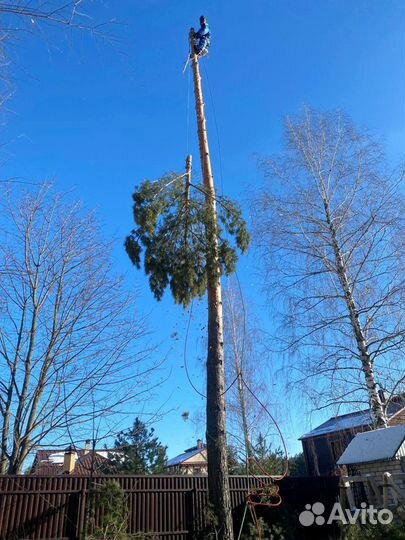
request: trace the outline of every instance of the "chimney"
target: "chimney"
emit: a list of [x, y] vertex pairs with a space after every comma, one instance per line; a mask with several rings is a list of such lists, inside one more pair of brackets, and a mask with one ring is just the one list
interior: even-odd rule
[[77, 454], [73, 446], [70, 446], [70, 447], [66, 449], [64, 456], [63, 470], [64, 474], [71, 474], [74, 470], [77, 457]]
[[91, 442], [90, 440], [86, 440], [85, 442], [84, 455], [88, 454], [90, 450], [90, 442]]
[[203, 449], [205, 446], [202, 440], [201, 439], [197, 439], [197, 448], [199, 449]]

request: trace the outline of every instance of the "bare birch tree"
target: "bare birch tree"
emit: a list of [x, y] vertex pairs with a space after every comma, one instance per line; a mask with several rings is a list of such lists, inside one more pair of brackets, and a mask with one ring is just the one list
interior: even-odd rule
[[64, 198], [45, 186], [39, 190], [15, 197], [11, 195], [2, 198], [0, 225], [0, 351], [1, 473], [20, 473], [28, 454], [41, 442], [51, 443], [90, 430], [95, 417], [112, 417], [130, 403], [140, 405], [148, 395], [147, 376], [154, 367], [148, 357], [152, 352], [141, 348], [140, 340], [145, 336], [144, 320], [134, 315], [134, 299], [125, 293], [122, 279], [113, 276], [111, 265], [111, 245], [104, 241], [93, 214], [85, 214], [77, 204], [66, 204]]
[[246, 306], [239, 290], [234, 281], [231, 277], [224, 291], [224, 330], [226, 357], [226, 385], [229, 389], [226, 394], [229, 424], [228, 430], [231, 445], [236, 449], [241, 450], [243, 457], [248, 459], [254, 456], [254, 444], [260, 433], [268, 436], [268, 430], [265, 426], [270, 424], [270, 420], [267, 416], [265, 411], [253, 395], [258, 396], [263, 404], [268, 405], [269, 392], [265, 381], [270, 379], [270, 367], [263, 357], [264, 346], [259, 327], [255, 322], [248, 306]]
[[[404, 359], [405, 336], [404, 225], [403, 172], [388, 173], [382, 149], [365, 130], [359, 132], [343, 114], [321, 114], [307, 109], [300, 118], [286, 121], [286, 149], [282, 156], [263, 161], [267, 182], [257, 201], [256, 237], [266, 264], [266, 288], [284, 315], [279, 335], [283, 336], [285, 350], [298, 353], [299, 361], [291, 366], [299, 370], [301, 384], [316, 376], [318, 406], [368, 402], [376, 425], [384, 427], [387, 423], [386, 408], [393, 394], [404, 391], [405, 364]], [[378, 389], [388, 392], [386, 400]]]

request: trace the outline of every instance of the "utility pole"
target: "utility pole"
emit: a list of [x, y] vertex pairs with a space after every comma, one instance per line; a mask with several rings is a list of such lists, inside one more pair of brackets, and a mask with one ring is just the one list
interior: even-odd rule
[[207, 257], [208, 334], [207, 373], [207, 399], [206, 408], [207, 424], [206, 431], [208, 474], [208, 493], [209, 503], [214, 516], [217, 536], [218, 540], [233, 540], [233, 527], [229, 484], [226, 427], [225, 381], [224, 357], [223, 314], [221, 282], [218, 266], [218, 234], [215, 189], [210, 157], [201, 79], [198, 57], [194, 52], [194, 29], [192, 28], [189, 35], [192, 67], [193, 71], [200, 156], [203, 176], [206, 209], [209, 217], [206, 229]]

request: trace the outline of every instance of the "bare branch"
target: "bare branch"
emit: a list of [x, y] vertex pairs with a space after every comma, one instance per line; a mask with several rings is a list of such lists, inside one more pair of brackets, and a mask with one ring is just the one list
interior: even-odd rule
[[[297, 120], [288, 119], [286, 127], [287, 149], [282, 156], [263, 161], [262, 166], [269, 181], [255, 202], [256, 240], [266, 266], [266, 285], [271, 301], [277, 305], [282, 323], [278, 334], [282, 349], [291, 352], [304, 371], [304, 377], [318, 381], [318, 407], [341, 403], [354, 392], [355, 400], [363, 401], [365, 392], [377, 424], [385, 425], [388, 400], [384, 402], [377, 388], [398, 392], [404, 390], [405, 318], [404, 314], [405, 284], [403, 273], [404, 262], [404, 224], [403, 170], [387, 174], [382, 150], [366, 132], [359, 132], [345, 116], [339, 113], [323, 115], [307, 109]], [[390, 369], [394, 361], [399, 370], [395, 377]]]
[[[160, 362], [153, 359], [154, 348], [139, 346], [146, 334], [145, 320], [134, 312], [134, 298], [125, 293], [123, 279], [112, 274], [110, 259], [111, 245], [103, 240], [93, 214], [85, 214], [77, 204], [69, 205], [47, 185], [38, 190], [15, 197], [11, 194], [3, 198], [0, 222], [0, 288], [1, 292], [0, 317], [0, 369], [3, 381], [0, 386], [1, 424], [1, 471], [19, 472], [29, 452], [46, 437], [48, 441], [55, 440], [69, 429], [75, 436], [79, 430], [88, 429], [95, 416], [115, 416], [126, 403], [139, 404], [146, 400], [151, 389], [149, 378]], [[92, 407], [91, 396], [95, 397], [96, 405]]]

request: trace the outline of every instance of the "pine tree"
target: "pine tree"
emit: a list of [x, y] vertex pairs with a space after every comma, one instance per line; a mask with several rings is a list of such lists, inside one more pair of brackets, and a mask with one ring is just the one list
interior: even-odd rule
[[121, 474], [160, 474], [164, 472], [167, 459], [166, 451], [167, 447], [163, 446], [155, 435], [155, 431], [153, 427], [148, 431], [146, 424], [142, 422], [139, 418], [136, 418], [132, 428], [120, 432], [117, 436], [114, 447], [119, 452], [110, 452], [109, 460], [111, 468]]
[[283, 473], [285, 466], [285, 453], [279, 448], [273, 449], [271, 444], [267, 442], [264, 436], [260, 433], [259, 433], [256, 444], [254, 446], [254, 460], [251, 461], [250, 468], [253, 472], [257, 473], [259, 472], [274, 475], [280, 475]]

